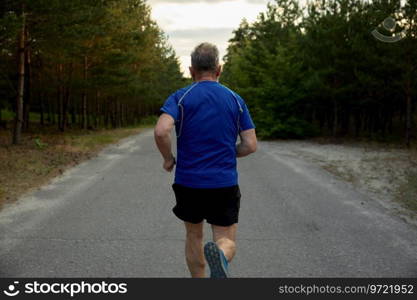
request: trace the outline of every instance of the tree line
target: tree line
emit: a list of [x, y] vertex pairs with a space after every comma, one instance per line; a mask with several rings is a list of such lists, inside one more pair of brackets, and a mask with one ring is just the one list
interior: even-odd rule
[[112, 128], [137, 124], [143, 117], [157, 112], [161, 103], [169, 93], [183, 85], [184, 81], [175, 52], [168, 43], [164, 33], [150, 17], [150, 8], [144, 0], [3, 0], [0, 5], [0, 110], [4, 108], [13, 110], [16, 116], [13, 128], [13, 143], [19, 143], [22, 130], [27, 130], [30, 123], [30, 112], [37, 112], [40, 117], [40, 125], [55, 125], [61, 132], [70, 126], [84, 129], [99, 128]]
[[[245, 19], [235, 31], [228, 47], [222, 80], [245, 98], [251, 110], [260, 135], [269, 138], [300, 138], [318, 135], [359, 137], [385, 139], [404, 139], [408, 146], [416, 136], [417, 68], [417, 1], [411, 0], [405, 2], [388, 0], [318, 0], [302, 5], [296, 0], [276, 0], [269, 3], [266, 12], [260, 14], [255, 22], [250, 25]], [[375, 29], [387, 38], [399, 37], [397, 42], [388, 43], [377, 39], [371, 32]]]

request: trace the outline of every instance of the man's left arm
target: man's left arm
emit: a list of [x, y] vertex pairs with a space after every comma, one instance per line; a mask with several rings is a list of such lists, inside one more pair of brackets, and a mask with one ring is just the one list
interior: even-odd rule
[[162, 113], [154, 129], [154, 135], [156, 144], [164, 160], [163, 167], [166, 171], [170, 172], [173, 170], [175, 163], [175, 159], [172, 153], [171, 138], [171, 132], [174, 126], [175, 122], [172, 116], [166, 113]]

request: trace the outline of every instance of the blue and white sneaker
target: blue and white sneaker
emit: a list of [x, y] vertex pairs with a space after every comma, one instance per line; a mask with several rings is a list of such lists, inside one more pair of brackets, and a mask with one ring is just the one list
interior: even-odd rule
[[216, 243], [212, 242], [208, 242], [204, 247], [204, 254], [209, 266], [210, 270], [210, 278], [228, 278], [228, 262], [222, 250], [219, 249]]

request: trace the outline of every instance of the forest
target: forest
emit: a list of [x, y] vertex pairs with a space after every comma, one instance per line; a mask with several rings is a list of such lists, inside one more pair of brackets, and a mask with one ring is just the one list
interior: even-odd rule
[[[258, 135], [263, 138], [305, 138], [321, 136], [401, 142], [409, 145], [416, 139], [417, 67], [417, 0], [317, 0], [311, 1], [273, 0], [254, 22], [250, 23], [244, 19], [229, 41], [221, 82], [240, 93], [249, 106], [257, 127]], [[99, 128], [117, 128], [136, 124], [149, 115], [155, 115], [164, 99], [173, 91], [187, 83], [180, 70], [178, 59], [165, 34], [151, 18], [151, 9], [145, 0], [4, 0], [0, 5], [0, 127], [12, 129], [12, 142], [18, 145], [22, 131], [29, 130], [31, 111], [38, 115], [40, 126], [54, 126], [62, 133], [68, 128], [90, 129]], [[7, 124], [1, 114], [2, 110], [14, 113], [14, 124]], [[400, 37], [394, 42], [386, 42], [375, 37], [374, 31], [387, 38]]]
[[12, 126], [12, 142], [17, 145], [20, 141], [22, 133], [29, 129], [31, 112], [36, 112], [39, 117], [39, 126], [54, 126], [59, 132], [63, 132], [68, 128], [76, 128], [83, 130], [98, 128], [116, 128], [135, 125], [144, 117], [156, 114], [162, 101], [174, 90], [185, 84], [174, 49], [168, 43], [165, 34], [151, 18], [151, 10], [145, 0], [3, 0], [0, 5], [0, 124], [4, 129], [9, 125], [1, 115], [1, 111], [13, 111], [15, 118]]
[[[255, 22], [249, 24], [245, 19], [234, 32], [227, 51], [222, 81], [244, 97], [256, 123], [258, 134], [265, 138], [302, 138], [321, 136], [400, 142], [409, 145], [416, 136], [417, 72], [417, 0], [404, 1], [380, 0], [367, 1], [361, 0], [324, 0], [308, 1], [305, 5], [295, 0], [276, 0], [270, 2], [265, 13], [260, 14]], [[373, 34], [374, 29], [387, 38], [389, 42], [378, 40]], [[388, 38], [397, 38], [394, 42]]]

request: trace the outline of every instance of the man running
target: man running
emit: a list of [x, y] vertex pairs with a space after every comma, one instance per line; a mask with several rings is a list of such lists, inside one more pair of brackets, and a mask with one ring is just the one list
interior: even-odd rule
[[[202, 43], [195, 48], [191, 55], [191, 65], [190, 70], [193, 80], [193, 84], [177, 91], [168, 98], [161, 109], [161, 114], [154, 131], [157, 146], [163, 157], [163, 168], [170, 173], [176, 164], [175, 180], [172, 186], [177, 202], [172, 212], [185, 223], [186, 233], [185, 254], [188, 267], [192, 277], [197, 278], [205, 277], [205, 259], [210, 267], [210, 278], [228, 278], [228, 266], [235, 254], [236, 248], [235, 242], [241, 194], [238, 183], [237, 164], [236, 157], [243, 157], [255, 152], [257, 147], [257, 141], [254, 124], [244, 101], [240, 96], [218, 82], [221, 72], [219, 61], [219, 52], [216, 46], [209, 43]], [[214, 242], [209, 242], [203, 247], [203, 220], [211, 224]], [[171, 131], [175, 125], [177, 137], [177, 160], [172, 153], [171, 146]], [[241, 141], [236, 145], [238, 134]]]

